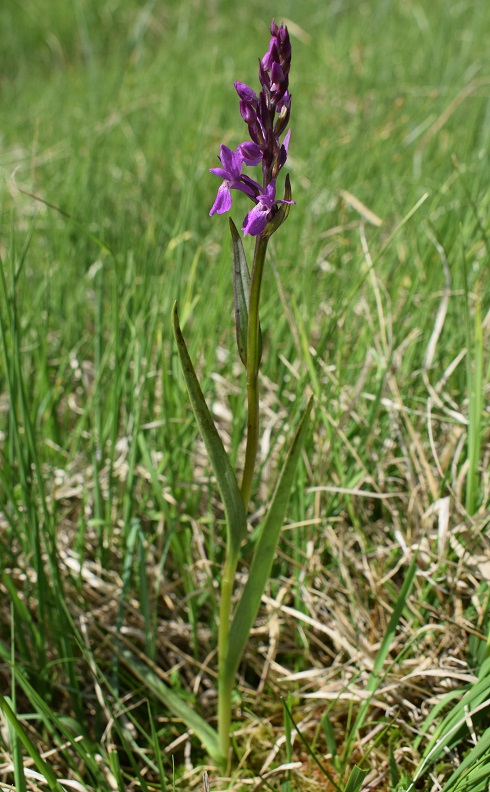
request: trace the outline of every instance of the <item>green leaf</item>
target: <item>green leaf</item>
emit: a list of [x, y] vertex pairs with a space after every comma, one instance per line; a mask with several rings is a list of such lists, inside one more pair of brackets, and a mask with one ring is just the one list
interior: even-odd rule
[[181, 365], [193, 411], [213, 469], [219, 488], [226, 516], [228, 554], [233, 558], [238, 558], [241, 543], [246, 535], [246, 515], [240, 491], [232, 467], [214, 423], [210, 412], [207, 406], [192, 364], [180, 327], [178, 318], [177, 303], [174, 303], [172, 314], [173, 329]]
[[148, 689], [178, 718], [195, 733], [213, 760], [218, 763], [222, 763], [223, 759], [220, 749], [217, 732], [179, 696], [168, 687], [147, 664], [140, 661], [136, 655], [128, 649], [115, 647], [116, 652], [124, 661], [132, 673], [145, 684]]
[[[243, 365], [247, 367], [248, 322], [251, 278], [242, 242], [238, 231], [231, 217], [229, 221], [232, 242], [234, 266], [233, 271], [234, 297], [235, 323], [236, 336], [238, 351]], [[262, 355], [262, 334], [259, 324], [259, 365]]]
[[298, 462], [308, 425], [308, 421], [312, 406], [312, 399], [310, 399], [304, 415], [299, 425], [274, 492], [273, 499], [256, 545], [247, 582], [234, 615], [229, 635], [229, 649], [225, 662], [225, 668], [223, 672], [229, 681], [235, 676], [251, 629], [255, 620], [266, 584], [269, 578], [281, 529], [282, 528]]
[[368, 771], [360, 768], [359, 766], [355, 765], [352, 769], [345, 787], [344, 792], [357, 792], [361, 789], [362, 784], [368, 773]]

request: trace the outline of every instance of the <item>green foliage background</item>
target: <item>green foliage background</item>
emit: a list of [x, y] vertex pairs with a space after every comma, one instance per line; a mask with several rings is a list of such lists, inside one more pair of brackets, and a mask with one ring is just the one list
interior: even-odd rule
[[[377, 598], [371, 584], [404, 558], [397, 534], [409, 548], [427, 533], [426, 513], [440, 497], [452, 497], [451, 525], [479, 526], [483, 542], [488, 508], [488, 311], [490, 303], [488, 244], [490, 101], [490, 6], [486, 0], [281, 2], [85, 0], [9, 0], [0, 4], [0, 255], [5, 276], [1, 307], [4, 346], [0, 367], [1, 488], [0, 564], [3, 574], [1, 629], [2, 677], [10, 690], [11, 601], [21, 637], [14, 640], [16, 665], [42, 691], [58, 731], [60, 712], [74, 714], [95, 745], [103, 730], [101, 712], [95, 728], [81, 706], [87, 660], [66, 622], [52, 617], [65, 609], [74, 618], [92, 608], [80, 572], [68, 571], [55, 554], [74, 549], [82, 562], [97, 562], [101, 578], [116, 575], [111, 627], [121, 630], [130, 601], [143, 620], [145, 654], [163, 663], [157, 627], [170, 617], [158, 594], [163, 578], [175, 585], [177, 618], [191, 627], [189, 654], [200, 655], [199, 628], [216, 620], [216, 593], [212, 583], [222, 557], [220, 511], [190, 413], [171, 338], [170, 308], [178, 298], [184, 332], [210, 404], [224, 403], [218, 424], [237, 464], [245, 412], [234, 343], [230, 247], [226, 220], [208, 215], [218, 183], [209, 173], [222, 142], [233, 148], [246, 137], [232, 81], [257, 85], [256, 58], [266, 50], [270, 18], [287, 21], [293, 42], [290, 171], [296, 205], [272, 243], [272, 265], [265, 277], [262, 325], [264, 332], [264, 398], [272, 441], [264, 462], [265, 482], [255, 501], [269, 497], [285, 434], [300, 413], [302, 393], [312, 386], [317, 402], [316, 420], [289, 512], [294, 525], [317, 515], [321, 521], [287, 531], [271, 591], [291, 577], [293, 605], [302, 609], [301, 570], [309, 541], [327, 578], [345, 574], [340, 551], [329, 545], [323, 529], [333, 520], [357, 589], [349, 617], [359, 641], [367, 632], [380, 639], [385, 619], [370, 630], [368, 622]], [[433, 581], [418, 580], [417, 607], [406, 617], [414, 632], [439, 609], [453, 623], [454, 591], [446, 578], [456, 558], [448, 554]], [[477, 576], [476, 598], [464, 612], [479, 634], [465, 641], [460, 660], [476, 670], [483, 659], [488, 625], [488, 583]], [[402, 505], [395, 515], [376, 500], [367, 507], [338, 491], [315, 495], [311, 485], [402, 491]], [[106, 654], [99, 669], [111, 679], [110, 701], [136, 683]], [[305, 639], [286, 656], [296, 671], [326, 662]], [[441, 398], [433, 436], [428, 436], [426, 374]], [[199, 524], [210, 569], [204, 581], [197, 573], [194, 524]], [[443, 295], [448, 307], [429, 368], [423, 369]], [[233, 216], [238, 226], [249, 207], [243, 196], [235, 196]], [[25, 686], [20, 710], [39, 713], [39, 705]], [[476, 494], [468, 503], [465, 467], [469, 458]], [[387, 588], [388, 611], [397, 600], [403, 577]], [[364, 552], [373, 566], [361, 581], [356, 563]], [[384, 221], [379, 227], [361, 221], [367, 209]], [[93, 766], [86, 773], [96, 788], [106, 789]], [[189, 678], [174, 684], [191, 698]], [[437, 537], [428, 532], [430, 551], [437, 556]], [[64, 758], [65, 765], [76, 775], [75, 760]], [[424, 448], [427, 466], [412, 448]], [[41, 728], [38, 743], [51, 744]], [[433, 452], [445, 459], [438, 471]], [[466, 440], [468, 421], [476, 441]], [[240, 417], [231, 425], [227, 409]]]

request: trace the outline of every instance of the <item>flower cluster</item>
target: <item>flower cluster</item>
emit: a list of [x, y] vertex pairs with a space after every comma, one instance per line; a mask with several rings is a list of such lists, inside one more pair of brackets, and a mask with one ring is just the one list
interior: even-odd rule
[[[238, 190], [246, 194], [256, 204], [245, 217], [242, 229], [245, 234], [259, 236], [265, 232], [272, 233], [284, 220], [289, 210], [287, 205], [292, 204], [290, 183], [287, 178], [284, 199], [276, 199], [276, 177], [287, 160], [290, 131], [280, 140], [289, 122], [291, 103], [291, 97], [288, 89], [291, 58], [291, 48], [288, 31], [282, 22], [279, 28], [273, 20], [270, 28], [271, 36], [268, 51], [259, 62], [259, 76], [261, 90], [258, 96], [248, 85], [235, 81], [235, 88], [240, 100], [240, 114], [247, 125], [251, 140], [240, 144], [234, 152], [224, 145], [220, 147], [220, 159], [222, 167], [213, 168], [209, 171], [223, 180], [209, 215], [221, 214], [230, 210], [232, 203], [231, 189]], [[243, 166], [254, 166], [261, 164], [263, 179], [261, 184], [242, 173]]]

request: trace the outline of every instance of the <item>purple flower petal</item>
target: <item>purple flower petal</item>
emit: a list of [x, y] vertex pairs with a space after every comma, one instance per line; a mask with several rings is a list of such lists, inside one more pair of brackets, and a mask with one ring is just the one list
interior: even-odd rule
[[223, 168], [217, 167], [218, 168], [213, 168], [209, 169], [209, 172], [223, 179], [228, 179], [229, 175], [228, 171], [224, 170]]
[[280, 150], [278, 160], [279, 169], [281, 169], [287, 160], [288, 152], [291, 130], [289, 130], [285, 136], [282, 144]]
[[[225, 145], [220, 146], [220, 159], [223, 167], [211, 168], [210, 172], [224, 180], [218, 190], [215, 201], [209, 215], [216, 213], [221, 214], [228, 211], [232, 205], [231, 189], [239, 190], [255, 200], [262, 188], [259, 184], [242, 173], [242, 167], [246, 159], [240, 151], [240, 146], [236, 151], [232, 151]], [[255, 164], [259, 162], [258, 151], [261, 155], [260, 147], [253, 143], [243, 143], [247, 157], [247, 164]]]
[[257, 101], [257, 96], [255, 92], [247, 85], [238, 81], [234, 83], [235, 88], [240, 99], [248, 104], [256, 105]]
[[267, 217], [270, 209], [262, 203], [258, 203], [245, 217], [242, 229], [245, 235], [249, 234], [253, 236], [258, 236], [263, 232], [267, 223]]
[[242, 228], [245, 235], [249, 234], [253, 236], [257, 236], [263, 233], [269, 219], [269, 215], [274, 206], [281, 204], [294, 204], [295, 202], [291, 200], [279, 199], [275, 200], [276, 186], [275, 180], [272, 180], [266, 189], [266, 193], [257, 195], [257, 203], [255, 207], [246, 214]]
[[237, 151], [231, 151], [226, 145], [221, 145], [220, 150], [220, 159], [229, 176], [223, 178], [236, 179], [240, 177], [242, 171], [243, 157]]
[[230, 187], [239, 191], [243, 192], [251, 198], [255, 200], [257, 194], [262, 188], [255, 182], [251, 179], [245, 175], [243, 175], [238, 183], [237, 181], [230, 183]]
[[211, 215], [216, 213], [221, 214], [230, 210], [232, 205], [232, 199], [230, 189], [228, 182], [224, 181], [220, 186], [214, 203], [209, 213]]
[[274, 202], [276, 190], [276, 183], [274, 179], [266, 186], [266, 194], [260, 195], [258, 199], [264, 203], [264, 204], [268, 205], [269, 209], [271, 208]]
[[240, 103], [240, 113], [243, 119], [248, 125], [252, 125], [256, 124], [257, 120], [257, 114], [255, 109], [245, 101], [241, 100]]
[[267, 52], [262, 59], [262, 65], [264, 69], [269, 71], [273, 66], [273, 64], [278, 63], [280, 58], [277, 39], [274, 37], [270, 39], [268, 51]]
[[271, 66], [271, 90], [275, 91], [279, 90], [280, 85], [284, 78], [284, 74], [280, 64], [275, 62]]
[[252, 179], [245, 174], [241, 176], [241, 181], [244, 186], [242, 189], [255, 200], [258, 195], [262, 192], [262, 186], [256, 181]]
[[285, 136], [282, 144], [286, 151], [286, 155], [288, 153], [289, 143], [291, 135], [291, 130], [288, 130], [288, 131]]
[[238, 151], [242, 157], [244, 164], [252, 166], [259, 164], [261, 162], [263, 154], [262, 150], [258, 144], [248, 141], [243, 143], [238, 146]]
[[255, 237], [262, 233], [267, 223], [268, 215], [274, 203], [275, 193], [275, 182], [273, 179], [266, 189], [266, 193], [257, 196], [257, 205], [246, 215], [242, 229], [245, 235], [250, 234]]

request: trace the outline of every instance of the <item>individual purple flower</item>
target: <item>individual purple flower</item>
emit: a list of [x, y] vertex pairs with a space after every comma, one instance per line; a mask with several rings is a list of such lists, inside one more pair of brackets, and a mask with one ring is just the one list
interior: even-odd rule
[[263, 154], [261, 147], [256, 143], [247, 141], [239, 145], [237, 150], [243, 158], [243, 162], [245, 165], [252, 166], [259, 164], [262, 160]]
[[266, 71], [270, 71], [274, 63], [279, 62], [279, 51], [277, 45], [277, 41], [276, 37], [272, 37], [270, 41], [268, 50], [261, 60], [262, 68]]
[[258, 99], [256, 93], [249, 86], [242, 82], [236, 81], [234, 84], [235, 88], [240, 99], [246, 103], [256, 108]]
[[212, 215], [215, 213], [221, 214], [230, 210], [232, 204], [231, 189], [236, 189], [241, 191], [254, 198], [256, 192], [248, 182], [240, 181], [245, 178], [242, 175], [242, 168], [244, 161], [243, 155], [239, 151], [233, 152], [226, 146], [221, 144], [219, 157], [223, 167], [213, 168], [209, 171], [223, 179], [222, 183], [218, 190], [217, 196], [209, 214]]
[[271, 211], [279, 204], [294, 204], [295, 202], [291, 200], [275, 199], [276, 187], [275, 180], [272, 180], [266, 188], [266, 193], [257, 195], [257, 203], [255, 207], [249, 211], [245, 218], [242, 229], [245, 235], [249, 234], [253, 236], [260, 236], [264, 231], [268, 221], [272, 218]]
[[285, 77], [282, 69], [279, 63], [274, 62], [272, 66], [270, 74], [271, 78], [271, 83], [270, 90], [276, 92], [280, 89], [281, 85], [284, 81]]
[[283, 112], [283, 108], [290, 109], [291, 101], [291, 97], [288, 90], [286, 90], [281, 99], [278, 103], [276, 107], [276, 109], [280, 114], [282, 110]]

